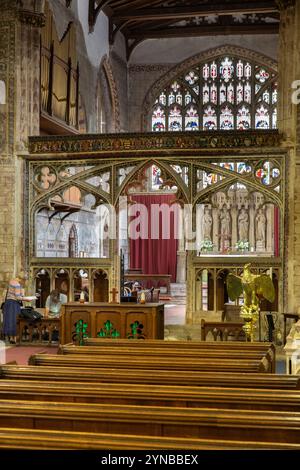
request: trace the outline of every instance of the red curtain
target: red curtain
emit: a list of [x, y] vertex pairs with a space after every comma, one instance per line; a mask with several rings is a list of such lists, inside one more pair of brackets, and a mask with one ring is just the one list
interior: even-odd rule
[[[159, 218], [154, 216], [153, 209], [153, 205], [160, 205], [165, 204], [170, 205], [175, 198], [175, 195], [148, 195], [135, 195], [131, 198], [133, 202], [143, 205], [147, 210], [139, 210], [136, 206], [136, 210], [132, 210], [129, 220], [130, 254], [130, 269], [141, 269], [143, 274], [171, 274], [171, 282], [176, 282], [176, 273], [178, 237], [175, 225], [177, 217], [173, 214], [178, 210], [178, 204], [173, 205], [174, 211], [170, 211], [169, 221], [165, 216], [160, 214]], [[163, 224], [169, 223], [169, 238], [164, 238], [167, 232], [163, 233]], [[144, 239], [140, 237], [133, 239], [133, 232], [142, 232]], [[163, 217], [166, 219], [162, 222]]]

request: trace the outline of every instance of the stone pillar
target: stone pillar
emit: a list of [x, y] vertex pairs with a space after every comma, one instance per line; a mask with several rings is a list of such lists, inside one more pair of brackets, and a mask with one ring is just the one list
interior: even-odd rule
[[231, 210], [232, 229], [231, 238], [231, 246], [234, 250], [235, 249], [235, 245], [239, 239], [239, 237], [237, 223], [238, 212], [236, 208], [234, 206]]
[[[176, 280], [177, 283], [185, 283], [186, 281], [186, 257], [185, 246], [184, 233], [183, 214], [183, 210], [179, 210], [178, 223], [178, 233], [180, 237], [178, 241], [177, 261]], [[198, 228], [197, 217], [196, 220], [197, 231], [198, 233]], [[197, 239], [196, 241], [197, 244]], [[197, 238], [197, 234], [196, 237]]]
[[[285, 237], [284, 242], [285, 270], [282, 277], [280, 288], [284, 295], [278, 308], [284, 311], [295, 311], [300, 304], [300, 212], [298, 208], [300, 199], [300, 187], [298, 183], [300, 176], [300, 169], [297, 163], [300, 159], [300, 125], [299, 106], [292, 103], [293, 83], [300, 78], [300, 2], [293, 0], [277, 0], [280, 10], [279, 55], [279, 88], [278, 121], [279, 132], [283, 134], [285, 142], [289, 146], [288, 157], [289, 166], [288, 177], [285, 187], [287, 192], [286, 197], [286, 214], [284, 226], [285, 234], [281, 233], [281, 238]], [[283, 228], [283, 216], [280, 223]]]
[[23, 160], [18, 158], [21, 153], [26, 152], [27, 140], [28, 135], [35, 135], [39, 133], [39, 117], [40, 113], [39, 104], [40, 82], [39, 76], [40, 64], [40, 50], [39, 29], [43, 24], [44, 18], [40, 9], [44, 2], [34, 2], [27, 0], [20, 2], [16, 0], [0, 0], [0, 81], [5, 89], [6, 97], [1, 99], [0, 108], [0, 159], [1, 163], [0, 182], [3, 189], [0, 198], [0, 219], [5, 222], [0, 225], [0, 297], [10, 277], [15, 274], [21, 268], [28, 268], [26, 257], [27, 246], [23, 215], [24, 207], [24, 167]]
[[184, 251], [177, 251], [177, 262], [176, 281], [178, 283], [185, 283], [186, 281], [186, 252]]
[[186, 303], [186, 324], [193, 324], [193, 313], [195, 309], [195, 298], [196, 282], [194, 274], [193, 258], [194, 254], [190, 249], [186, 254], [187, 270], [187, 280]]
[[250, 207], [249, 210], [249, 237], [250, 251], [253, 247], [253, 251], [255, 251], [256, 244], [255, 241], [255, 209], [252, 207]]
[[219, 236], [219, 216], [217, 207], [212, 209], [213, 227], [213, 238], [214, 250], [219, 252], [221, 244]]
[[272, 253], [274, 244], [273, 242], [274, 238], [274, 227], [273, 212], [272, 207], [271, 205], [267, 205], [266, 210], [266, 221], [267, 225], [266, 234], [266, 250], [268, 253]]

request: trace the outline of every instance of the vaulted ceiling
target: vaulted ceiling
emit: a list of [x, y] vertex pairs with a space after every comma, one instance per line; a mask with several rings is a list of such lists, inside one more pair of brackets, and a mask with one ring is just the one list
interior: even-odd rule
[[278, 4], [286, 0], [170, 0], [89, 0], [89, 26], [92, 31], [101, 10], [109, 17], [109, 38], [111, 45], [114, 41], [117, 33], [121, 31], [125, 37], [128, 55], [138, 43], [146, 39], [152, 38], [189, 37], [212, 35], [245, 34], [269, 34], [278, 32], [280, 18]]

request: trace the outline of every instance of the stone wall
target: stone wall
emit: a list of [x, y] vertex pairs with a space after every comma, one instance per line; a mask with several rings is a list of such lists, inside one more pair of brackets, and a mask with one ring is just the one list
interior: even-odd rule
[[279, 50], [279, 90], [278, 127], [285, 139], [284, 145], [287, 149], [286, 182], [285, 191], [286, 198], [285, 230], [285, 270], [282, 282], [284, 295], [283, 303], [285, 312], [297, 311], [300, 306], [300, 215], [299, 209], [300, 199], [300, 186], [294, 182], [299, 181], [300, 171], [300, 150], [298, 145], [300, 133], [297, 127], [297, 106], [292, 103], [292, 81], [300, 79], [300, 47], [300, 2], [281, 0], [281, 8], [280, 39]]
[[194, 55], [209, 49], [225, 45], [233, 45], [250, 49], [265, 55], [276, 60], [278, 53], [278, 35], [274, 34], [262, 35], [246, 35], [235, 35], [191, 37], [177, 38], [148, 39], [137, 45], [130, 57], [130, 65], [139, 64], [148, 64], [167, 63], [171, 64], [181, 62]]
[[129, 84], [129, 104], [128, 115], [129, 115], [128, 128], [129, 132], [140, 132], [143, 127], [142, 122], [142, 112], [144, 99], [148, 91], [151, 87], [159, 78], [170, 70], [170, 69], [177, 64], [152, 64], [150, 65], [140, 64], [129, 65], [129, 74], [128, 78]]
[[117, 97], [119, 104], [119, 126], [120, 132], [126, 132], [128, 129], [128, 105], [127, 92], [128, 88], [127, 75], [127, 64], [116, 52], [112, 52], [110, 56], [110, 60], [112, 68], [113, 75], [115, 80], [117, 92]]
[[[20, 10], [18, 1], [0, 0], [1, 15], [0, 24], [0, 79], [5, 83], [6, 95], [5, 102], [0, 105], [0, 125], [1, 129], [0, 152], [0, 163], [1, 167], [0, 178], [2, 191], [0, 197], [0, 248], [0, 297], [10, 277], [25, 265], [25, 248], [23, 234], [23, 207], [22, 203], [23, 179], [23, 163], [17, 156], [17, 152], [21, 152], [26, 146], [27, 129], [34, 133], [36, 129], [35, 112], [39, 117], [39, 97], [36, 93], [36, 34], [40, 18], [37, 12], [30, 13]], [[23, 82], [26, 87], [25, 94], [22, 86]]]

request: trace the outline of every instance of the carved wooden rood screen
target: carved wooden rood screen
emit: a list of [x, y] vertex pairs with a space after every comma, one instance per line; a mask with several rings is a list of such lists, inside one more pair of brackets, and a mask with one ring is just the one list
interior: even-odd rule
[[[255, 269], [262, 271], [270, 269], [277, 284], [277, 299], [271, 310], [279, 311], [283, 303], [283, 285], [284, 263], [283, 255], [284, 237], [286, 152], [282, 146], [278, 132], [274, 130], [240, 131], [181, 132], [35, 137], [29, 138], [29, 154], [26, 158], [26, 206], [28, 210], [25, 231], [27, 260], [35, 286], [42, 291], [63, 286], [70, 300], [78, 300], [83, 289], [90, 301], [107, 302], [111, 289], [120, 287], [120, 251], [123, 247], [119, 237], [122, 224], [120, 216], [124, 199], [144, 190], [148, 174], [159, 173], [159, 193], [172, 191], [179, 206], [192, 208], [190, 218], [181, 225], [182, 229], [187, 226], [196, 233], [192, 245], [186, 233], [178, 241], [178, 255], [185, 258], [187, 295], [186, 323], [198, 323], [204, 311], [221, 312], [226, 302], [225, 279], [230, 270], [238, 271], [247, 262], [251, 262]], [[114, 225], [116, 236], [103, 237]], [[109, 217], [112, 207], [116, 210], [115, 220]]]

